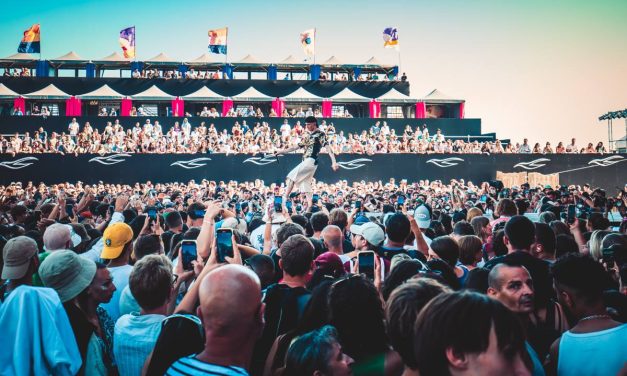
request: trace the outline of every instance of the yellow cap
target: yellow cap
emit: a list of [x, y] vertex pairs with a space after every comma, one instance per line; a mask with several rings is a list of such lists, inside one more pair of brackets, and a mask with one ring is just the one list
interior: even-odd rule
[[123, 250], [125, 245], [133, 239], [133, 232], [130, 226], [122, 222], [120, 222], [109, 225], [106, 229], [103, 236], [104, 247], [100, 257], [103, 259], [114, 259], [120, 256]]

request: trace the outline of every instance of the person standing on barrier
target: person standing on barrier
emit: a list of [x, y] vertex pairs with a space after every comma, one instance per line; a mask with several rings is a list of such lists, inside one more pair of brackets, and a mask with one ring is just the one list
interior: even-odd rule
[[[286, 202], [295, 185], [298, 185], [300, 192], [307, 194], [307, 199], [310, 203], [312, 199], [312, 180], [317, 168], [319, 154], [327, 142], [325, 133], [318, 129], [318, 123], [316, 117], [310, 116], [305, 119], [306, 128], [308, 132], [297, 146], [292, 147], [275, 152], [273, 155], [277, 156], [283, 154], [289, 153], [304, 148], [303, 161], [298, 165], [287, 175], [286, 184], [286, 190], [284, 194], [284, 200]], [[336, 172], [339, 167], [335, 160], [335, 156], [331, 150], [327, 150], [332, 163], [331, 168]]]

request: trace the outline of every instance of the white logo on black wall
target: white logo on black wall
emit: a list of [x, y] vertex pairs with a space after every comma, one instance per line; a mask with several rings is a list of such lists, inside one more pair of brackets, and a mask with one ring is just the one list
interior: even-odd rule
[[441, 168], [445, 168], [454, 166], [458, 165], [462, 162], [464, 162], [465, 161], [461, 158], [455, 157], [450, 157], [452, 158], [440, 159], [431, 159], [426, 161], [426, 163], [430, 163], [435, 165], [436, 166]]
[[120, 153], [122, 154], [117, 154], [106, 156], [96, 157], [92, 158], [87, 162], [95, 162], [99, 163], [103, 165], [112, 165], [124, 162], [126, 157], [131, 157], [131, 155], [130, 154]]
[[187, 161], [178, 161], [171, 164], [170, 166], [178, 166], [187, 169], [193, 169], [205, 166], [208, 164], [203, 162], [212, 160], [210, 159], [212, 158], [204, 157], [200, 157], [202, 158], [198, 158]]
[[241, 163], [252, 163], [259, 166], [267, 165], [273, 163], [278, 162], [278, 157], [272, 156], [265, 156], [261, 157], [252, 157], [248, 158]]
[[36, 161], [38, 161], [38, 158], [34, 157], [26, 157], [13, 161], [0, 163], [0, 166], [10, 169], [15, 170], [25, 168], [31, 165]]
[[359, 168], [365, 166], [366, 162], [372, 162], [372, 160], [371, 159], [363, 158], [359, 158], [357, 159], [345, 162], [337, 162], [338, 166], [343, 169], [350, 170], [358, 169]]
[[527, 162], [522, 162], [517, 164], [513, 166], [514, 168], [518, 167], [522, 168], [526, 170], [534, 170], [543, 167], [548, 163], [545, 162], [550, 162], [550, 159], [544, 158], [540, 158], [535, 160]]

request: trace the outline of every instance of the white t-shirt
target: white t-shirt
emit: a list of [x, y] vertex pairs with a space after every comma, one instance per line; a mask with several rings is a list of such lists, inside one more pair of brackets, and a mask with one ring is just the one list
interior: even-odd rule
[[[250, 236], [250, 240], [253, 247], [259, 250], [263, 250], [264, 240], [265, 224], [263, 224], [255, 229], [255, 230], [251, 232]], [[280, 226], [279, 224], [272, 224], [271, 234], [274, 235]]]

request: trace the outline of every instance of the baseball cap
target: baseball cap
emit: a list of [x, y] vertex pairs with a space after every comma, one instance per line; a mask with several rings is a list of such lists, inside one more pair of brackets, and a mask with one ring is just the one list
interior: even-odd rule
[[375, 246], [379, 246], [385, 239], [385, 235], [383, 230], [380, 226], [373, 222], [369, 222], [362, 225], [357, 225], [353, 224], [350, 228], [351, 233], [362, 236], [370, 244]]
[[236, 230], [243, 234], [245, 234], [247, 229], [246, 221], [242, 219], [239, 219], [235, 217], [228, 217], [222, 221], [221, 228], [228, 228]]
[[90, 285], [96, 273], [97, 266], [93, 261], [78, 255], [74, 252], [69, 250], [63, 250], [52, 252], [42, 263], [39, 268], [39, 274], [45, 286], [52, 288], [57, 291], [61, 302], [65, 303], [77, 296]]
[[319, 268], [331, 269], [332, 270], [339, 275], [345, 274], [345, 272], [340, 256], [332, 252], [324, 252], [318, 256], [315, 260], [315, 265]]
[[100, 257], [103, 259], [114, 259], [119, 257], [125, 245], [133, 239], [133, 232], [130, 226], [122, 222], [118, 222], [108, 226], [105, 230], [103, 236], [104, 247]]
[[424, 229], [429, 227], [431, 223], [431, 212], [429, 208], [425, 205], [421, 205], [416, 208], [414, 212], [414, 216], [419, 227]]
[[26, 274], [32, 258], [37, 255], [38, 251], [37, 243], [33, 239], [26, 236], [18, 236], [8, 240], [3, 249], [3, 256], [4, 264], [1, 277], [3, 280], [12, 279], [18, 279], [24, 277]]
[[367, 216], [363, 215], [358, 215], [355, 219], [354, 224], [357, 225], [361, 225], [370, 222], [369, 218]]

